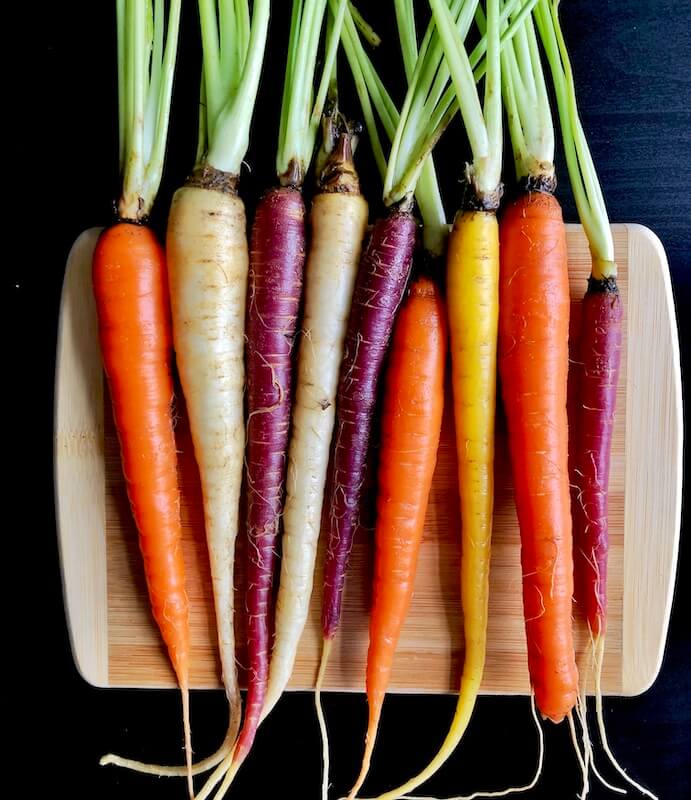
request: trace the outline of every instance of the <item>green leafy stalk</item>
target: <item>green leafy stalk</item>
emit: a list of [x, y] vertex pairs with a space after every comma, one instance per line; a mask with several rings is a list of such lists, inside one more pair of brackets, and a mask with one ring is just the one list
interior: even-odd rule
[[117, 51], [118, 81], [118, 115], [119, 131], [118, 135], [119, 147], [119, 161], [120, 171], [124, 172], [125, 157], [128, 147], [128, 135], [130, 128], [130, 112], [128, 106], [129, 90], [127, 84], [126, 59], [125, 24], [125, 14], [126, 0], [117, 0], [116, 7]]
[[[327, 0], [293, 0], [288, 59], [284, 86], [277, 158], [277, 173], [282, 183], [297, 186], [301, 185], [312, 158], [321, 115], [314, 115], [313, 98], [318, 49], [325, 12]], [[331, 70], [326, 71], [327, 81]]]
[[341, 0], [333, 19], [327, 27], [327, 37], [326, 56], [324, 62], [321, 79], [312, 113], [311, 123], [316, 122], [317, 126], [321, 120], [328, 91], [335, 95], [336, 89], [336, 60], [340, 36], [347, 8], [348, 0]]
[[487, 65], [485, 79], [484, 105], [481, 107], [470, 62], [465, 49], [464, 41], [444, 0], [429, 0], [456, 92], [473, 155], [473, 162], [467, 169], [467, 175], [481, 203], [496, 207], [500, 189], [502, 144], [501, 103], [500, 28], [499, 0], [488, 0], [487, 41]]
[[[425, 115], [425, 100], [428, 96], [436, 75], [446, 70], [443, 60], [443, 51], [438, 32], [431, 20], [421, 45], [414, 72], [408, 83], [408, 90], [401, 111], [401, 123], [393, 140], [384, 190], [386, 196], [392, 195], [392, 188], [396, 183], [400, 183], [400, 176], [406, 171], [400, 165], [410, 163], [414, 149], [412, 145], [421, 132], [429, 127]], [[468, 0], [467, 5], [461, 0], [455, 0], [450, 8], [443, 8], [455, 25], [462, 25], [466, 34], [472, 21], [472, 13], [479, 0]], [[407, 192], [404, 192], [393, 199], [400, 199]]]
[[[371, 98], [377, 98], [376, 107], [388, 136], [392, 136], [397, 122], [397, 112], [391, 100], [387, 97], [388, 102], [383, 99], [384, 87], [380, 87], [366, 74], [367, 68], [372, 66], [362, 47], [350, 10], [348, 10], [344, 22], [342, 40], [353, 78], [360, 103], [367, 132], [377, 166], [383, 178], [386, 172], [386, 159], [382, 146]], [[329, 0], [330, 6], [334, 7], [337, 0]]]
[[[444, 72], [443, 51], [440, 46], [434, 53], [429, 53], [426, 57], [432, 61], [431, 67], [437, 70], [434, 87], [429, 89], [430, 83], [418, 83], [414, 77], [409, 87], [409, 96], [413, 91], [429, 92], [418, 123], [414, 125], [408, 117], [406, 124], [410, 144], [407, 159], [408, 169], [395, 179], [395, 183], [388, 192], [392, 199], [400, 199], [405, 193], [405, 187], [409, 185], [425, 161], [429, 153], [458, 112], [459, 106], [454, 85], [449, 85], [438, 100], [439, 94], [444, 84], [439, 83], [443, 74], [445, 84], [449, 79], [448, 68]], [[501, 36], [501, 45], [504, 49], [524, 20], [531, 12], [537, 0], [517, 0], [510, 0], [505, 5], [500, 18], [500, 25], [505, 25], [509, 21], [509, 16], [515, 14]], [[487, 61], [484, 57], [486, 52], [486, 36], [483, 36], [469, 56], [469, 60], [476, 83], [485, 76]], [[404, 104], [403, 114], [410, 104]], [[420, 51], [422, 55], [424, 45], [424, 40]], [[464, 15], [463, 21], [465, 26], [467, 19]]]
[[[384, 180], [387, 169], [387, 163], [382, 147], [374, 109], [389, 140], [395, 137], [400, 118], [398, 111], [362, 44], [355, 21], [351, 14], [347, 12], [344, 24], [342, 40], [363, 112], [365, 124], [379, 170]], [[438, 255], [443, 251], [446, 227], [446, 218], [433, 164], [430, 157], [423, 168], [415, 190], [415, 194], [425, 226], [423, 236], [426, 249]], [[412, 75], [417, 61], [417, 49], [414, 20], [408, 8], [404, 9], [403, 4], [413, 5], [411, 0], [396, 0], [402, 5], [397, 11], [397, 19], [406, 76]], [[337, 0], [330, 0], [333, 6]]]
[[349, 0], [348, 7], [350, 14], [355, 24], [363, 38], [373, 47], [377, 47], [381, 44], [381, 40], [378, 35], [366, 21], [362, 16], [351, 0]]
[[[416, 185], [415, 194], [423, 221], [423, 242], [426, 250], [436, 256], [441, 256], [444, 252], [447, 235], [446, 217], [431, 152], [421, 170]], [[418, 54], [414, 6], [413, 0], [396, 0], [395, 5], [396, 15], [402, 54], [407, 82], [412, 79], [418, 58]]]
[[[514, 37], [502, 49], [502, 88], [513, 149], [518, 180], [529, 178], [552, 183], [554, 178], [554, 131], [548, 95], [543, 73], [532, 16], [526, 15]], [[476, 18], [480, 31], [484, 34], [487, 21], [479, 8]]]
[[198, 0], [202, 35], [203, 61], [203, 88], [200, 99], [204, 113], [203, 125], [200, 117], [200, 139], [198, 154], [206, 149], [205, 162], [218, 170], [238, 176], [249, 145], [249, 135], [266, 45], [270, 10], [270, 0], [254, 0], [251, 17], [248, 0]]
[[116, 7], [117, 35], [120, 169], [123, 175], [123, 188], [119, 206], [119, 214], [122, 219], [142, 220], [149, 213], [160, 184], [165, 154], [179, 27], [181, 0], [170, 0], [167, 16], [164, 0], [154, 0], [146, 3], [136, 0], [117, 0]]
[[558, 0], [539, 0], [534, 12], [536, 22], [551, 71], [561, 125], [562, 138], [570, 181], [579, 215], [588, 239], [593, 261], [593, 278], [600, 279], [616, 277], [617, 270], [614, 260], [614, 245], [603, 195], [578, 112], [573, 75], [558, 16]]

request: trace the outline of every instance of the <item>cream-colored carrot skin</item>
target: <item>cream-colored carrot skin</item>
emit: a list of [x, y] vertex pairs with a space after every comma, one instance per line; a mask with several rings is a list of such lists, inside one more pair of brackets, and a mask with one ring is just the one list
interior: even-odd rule
[[234, 552], [238, 523], [245, 437], [243, 409], [244, 374], [244, 327], [247, 279], [249, 265], [244, 204], [233, 193], [187, 185], [177, 191], [173, 199], [168, 222], [167, 249], [175, 352], [200, 475], [223, 677], [231, 715], [227, 747], [235, 738], [240, 721], [240, 697], [237, 677], [233, 615], [233, 582]]
[[292, 431], [288, 457], [287, 492], [283, 518], [282, 563], [275, 615], [275, 637], [270, 665], [269, 683], [262, 717], [269, 713], [282, 694], [292, 674], [298, 646], [308, 615], [321, 521], [322, 507], [335, 415], [336, 392], [349, 311], [368, 217], [368, 206], [362, 195], [354, 193], [327, 192], [316, 195], [311, 210], [311, 242], [306, 271], [305, 307], [298, 361], [298, 382], [292, 417]]
[[434, 775], [455, 750], [469, 723], [479, 691], [485, 664], [488, 612], [489, 574], [493, 509], [494, 425], [496, 402], [496, 366], [498, 314], [499, 238], [496, 214], [486, 211], [462, 211], [457, 215], [448, 242], [447, 265], [447, 296], [452, 372], [452, 381], [462, 525], [461, 536], [461, 604], [463, 613], [465, 654], [457, 707], [448, 733], [439, 751], [425, 769], [401, 786], [378, 796], [377, 800], [394, 800], [410, 793]]

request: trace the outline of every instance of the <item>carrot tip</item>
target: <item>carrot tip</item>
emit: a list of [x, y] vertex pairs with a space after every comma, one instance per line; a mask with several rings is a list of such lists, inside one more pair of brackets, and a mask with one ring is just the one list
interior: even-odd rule
[[189, 690], [186, 683], [181, 685], [183, 716], [184, 740], [186, 763], [187, 783], [190, 800], [194, 800], [193, 769], [193, 757], [191, 739], [190, 710], [189, 705]]
[[321, 794], [322, 800], [328, 800], [329, 776], [329, 754], [328, 731], [321, 701], [321, 692], [333, 643], [333, 639], [324, 639], [320, 664], [315, 687], [315, 702], [320, 731], [322, 742], [322, 754], [323, 766], [322, 787]]
[[596, 715], [602, 747], [610, 762], [624, 780], [642, 794], [652, 800], [658, 800], [657, 796], [632, 778], [628, 774], [616, 759], [609, 745], [604, 722], [604, 717], [601, 680], [605, 650], [605, 640], [604, 635], [598, 635], [593, 642], [595, 658], [595, 679]]

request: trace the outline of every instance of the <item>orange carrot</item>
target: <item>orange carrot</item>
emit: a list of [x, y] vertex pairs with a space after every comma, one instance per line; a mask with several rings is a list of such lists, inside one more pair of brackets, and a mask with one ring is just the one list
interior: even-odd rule
[[[159, 187], [163, 168], [182, 0], [152, 4], [124, 0], [118, 3], [116, 16], [117, 36], [120, 163], [122, 189], [118, 204], [118, 222], [103, 232], [94, 251], [92, 273], [102, 359], [108, 381], [129, 500], [138, 530], [152, 612], [166, 644], [182, 695], [187, 784], [190, 797], [194, 796], [189, 708], [189, 611], [181, 543], [180, 500], [177, 481], [177, 459], [172, 416], [173, 384], [171, 370], [173, 351], [165, 255], [153, 232], [145, 226]], [[100, 763], [117, 763], [119, 759], [106, 756]]]
[[189, 760], [191, 756], [188, 708], [189, 659], [188, 604], [181, 544], [180, 504], [176, 470], [177, 461], [171, 409], [173, 386], [171, 371], [172, 340], [164, 253], [153, 232], [145, 226], [123, 221], [104, 231], [97, 244], [93, 260], [93, 285], [98, 314], [101, 351], [109, 386], [129, 499], [140, 536], [140, 545], [153, 614], [165, 642], [182, 692], [186, 748]]
[[419, 549], [422, 537], [427, 504], [437, 457], [444, 398], [444, 371], [447, 342], [445, 312], [439, 289], [429, 277], [420, 277], [414, 283], [396, 322], [387, 374], [383, 411], [378, 485], [374, 584], [366, 678], [369, 718], [361, 772], [349, 796], [354, 797], [367, 776], [383, 702], [389, 681], [396, 645], [411, 601]]
[[573, 559], [568, 468], [568, 433], [566, 407], [569, 314], [570, 308], [565, 231], [560, 207], [554, 196], [546, 192], [529, 192], [519, 197], [507, 209], [501, 222], [500, 241], [501, 263], [500, 284], [499, 363], [508, 429], [522, 548], [523, 594], [530, 675], [539, 711], [554, 722], [560, 722], [574, 708], [578, 695], [578, 677], [572, 637]]

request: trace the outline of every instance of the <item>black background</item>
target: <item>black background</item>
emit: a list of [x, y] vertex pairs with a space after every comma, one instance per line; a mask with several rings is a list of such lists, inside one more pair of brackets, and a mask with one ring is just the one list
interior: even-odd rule
[[[16, 461], [11, 462], [10, 522], [5, 533], [5, 617], [10, 626], [3, 659], [4, 705], [11, 711], [3, 726], [11, 742], [2, 792], [16, 781], [27, 797], [38, 796], [38, 785], [78, 798], [185, 797], [185, 785], [98, 767], [98, 758], [107, 750], [164, 763], [181, 756], [178, 698], [173, 692], [93, 689], [78, 676], [71, 659], [62, 603], [52, 498], [52, 388], [58, 304], [65, 260], [72, 242], [84, 228], [109, 222], [117, 189], [116, 100], [113, 2], [82, 2], [25, 5], [22, 24], [5, 28], [6, 37], [38, 58], [37, 71], [18, 60], [6, 75], [10, 87], [22, 85], [22, 99], [6, 103], [6, 130], [18, 134], [5, 151], [12, 191], [4, 195], [15, 206], [4, 219], [8, 242], [3, 279], [10, 308], [10, 327], [5, 349], [11, 360], [10, 396], [18, 408], [5, 421], [11, 438], [17, 438]], [[563, 2], [564, 29], [572, 52], [583, 119], [605, 191], [611, 220], [645, 223], [659, 234], [670, 259], [685, 366], [691, 354], [691, 201], [691, 3], [668, 0]], [[610, 737], [623, 764], [666, 799], [691, 798], [691, 630], [688, 613], [691, 553], [683, 531], [679, 576], [665, 661], [656, 685], [640, 698], [605, 700]], [[535, 763], [535, 739], [526, 699], [482, 697], [461, 748], [425, 789], [436, 796], [525, 782]], [[311, 694], [286, 695], [259, 733], [253, 754], [237, 778], [231, 797], [318, 798], [321, 756]], [[456, 702], [450, 697], [393, 696], [387, 701], [367, 794], [390, 787], [413, 774], [435, 751]], [[172, 192], [182, 182], [194, 158], [199, 60], [195, 2], [184, 2], [181, 47], [167, 167], [153, 223], [161, 230]], [[289, 3], [276, 0], [268, 56], [242, 190], [249, 207], [272, 178]], [[342, 795], [354, 779], [366, 714], [364, 696], [329, 695], [324, 699], [331, 729], [333, 797]], [[575, 798], [580, 779], [564, 725], [548, 731], [546, 771], [534, 798]], [[196, 692], [193, 697], [195, 752], [210, 753], [223, 735], [226, 707], [219, 692]], [[387, 41], [375, 58], [391, 85], [400, 91], [402, 70], [390, 3], [361, 0], [361, 7]], [[463, 135], [457, 126], [442, 142], [438, 156], [447, 210], [458, 204]], [[364, 141], [357, 156], [374, 214], [381, 189]], [[567, 221], [577, 220], [566, 180], [558, 189]], [[558, 175], [566, 176], [559, 154]], [[591, 797], [608, 796], [596, 788]]]

